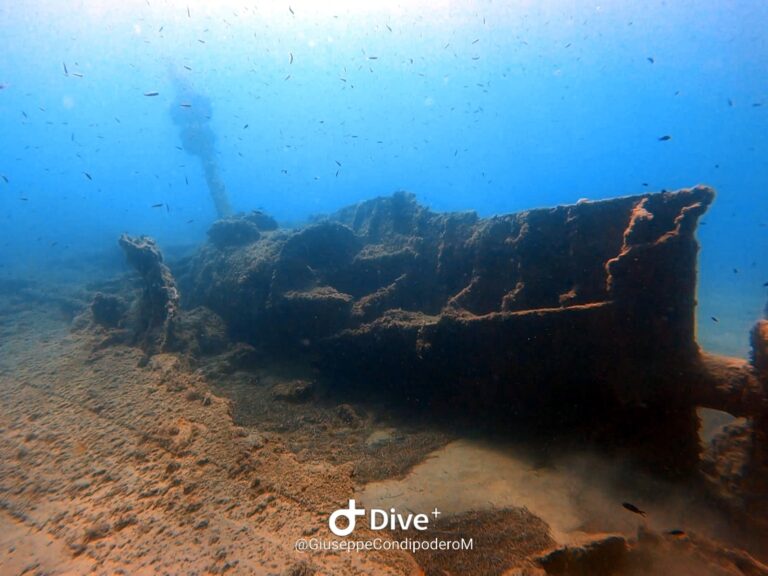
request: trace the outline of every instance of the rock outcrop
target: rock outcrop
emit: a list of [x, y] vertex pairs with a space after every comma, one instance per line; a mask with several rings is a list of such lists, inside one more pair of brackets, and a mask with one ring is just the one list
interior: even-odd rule
[[768, 320], [759, 320], [751, 332], [752, 352], [751, 364], [735, 359], [721, 358], [708, 355], [704, 356], [708, 369], [703, 380], [706, 384], [697, 389], [708, 393], [705, 398], [699, 397], [700, 405], [722, 409], [743, 418], [726, 427], [706, 448], [703, 456], [701, 468], [713, 491], [727, 504], [735, 525], [747, 526], [748, 536], [760, 549], [768, 549], [768, 439]]
[[137, 277], [127, 276], [116, 282], [103, 282], [89, 287], [94, 291], [90, 306], [73, 323], [74, 330], [92, 328], [101, 339], [96, 347], [101, 348], [117, 344], [132, 345], [141, 348], [146, 354], [144, 361], [148, 361], [152, 355], [165, 352], [180, 352], [194, 358], [220, 354], [232, 347], [226, 324], [215, 312], [203, 306], [187, 309], [180, 308], [180, 295], [174, 276], [164, 261], [162, 253], [154, 240], [145, 236], [134, 238], [123, 234], [119, 241], [129, 263], [138, 272]]
[[142, 279], [142, 289], [141, 296], [137, 303], [137, 308], [132, 318], [134, 324], [132, 328], [141, 347], [150, 352], [165, 351], [174, 337], [175, 324], [179, 311], [179, 294], [174, 277], [164, 262], [162, 255], [154, 240], [144, 236], [135, 238], [124, 234], [119, 240], [119, 244], [122, 248], [130, 265], [138, 272]]
[[549, 576], [609, 576], [617, 574], [713, 574], [725, 576], [768, 576], [768, 567], [746, 552], [709, 539], [704, 536], [679, 530], [674, 530], [658, 533], [641, 526], [636, 537], [630, 538], [620, 535], [587, 536], [583, 542], [557, 548], [538, 558], [537, 562]]

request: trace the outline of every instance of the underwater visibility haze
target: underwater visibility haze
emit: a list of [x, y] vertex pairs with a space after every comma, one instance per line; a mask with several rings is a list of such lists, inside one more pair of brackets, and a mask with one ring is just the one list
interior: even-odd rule
[[[137, 2], [24, 2], [2, 6], [3, 55], [0, 100], [3, 220], [3, 270], [27, 266], [30, 273], [52, 269], [54, 260], [111, 243], [120, 231], [151, 234], [166, 244], [194, 244], [201, 241], [214, 214], [206, 187], [205, 162], [195, 162], [175, 125], [179, 82], [209, 101], [213, 154], [235, 211], [261, 208], [284, 222], [297, 222], [360, 200], [405, 188], [436, 210], [476, 210], [483, 215], [704, 183], [713, 186], [720, 196], [702, 230], [701, 318], [719, 317], [718, 333], [707, 337], [730, 352], [747, 353], [743, 335], [765, 298], [765, 153], [768, 50], [762, 30], [768, 10], [762, 2], [391, 2], [217, 3]], [[170, 213], [150, 206], [167, 203]]]
[[[46, 573], [295, 574], [768, 574], [768, 457], [768, 40], [768, 4], [757, 0], [564, 1], [478, 0], [349, 1], [26, 0], [0, 3], [0, 438], [0, 573], [16, 574], [33, 565]], [[388, 540], [473, 537], [474, 550], [368, 550], [339, 555], [322, 546], [338, 538], [328, 517], [353, 499], [367, 508], [430, 513], [432, 534], [409, 525], [385, 533]], [[383, 535], [373, 522], [353, 533], [358, 542]], [[321, 546], [299, 554], [299, 539]]]

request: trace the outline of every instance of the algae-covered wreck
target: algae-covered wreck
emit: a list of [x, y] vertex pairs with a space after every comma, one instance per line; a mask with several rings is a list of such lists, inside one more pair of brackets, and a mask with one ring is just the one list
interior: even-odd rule
[[495, 423], [503, 428], [595, 444], [632, 457], [667, 476], [690, 474], [698, 465], [700, 454], [698, 407], [711, 407], [765, 423], [765, 379], [760, 373], [766, 331], [755, 329], [755, 366], [703, 353], [695, 339], [697, 222], [714, 198], [713, 190], [703, 187], [536, 210], [483, 219], [472, 213], [437, 214], [419, 205], [411, 194], [399, 193], [354, 205], [299, 229], [284, 230], [262, 212], [220, 219], [211, 229], [209, 243], [176, 269], [185, 308], [204, 307], [222, 319], [231, 338], [278, 356], [304, 357], [341, 388], [350, 386], [401, 404], [419, 406], [432, 417]]

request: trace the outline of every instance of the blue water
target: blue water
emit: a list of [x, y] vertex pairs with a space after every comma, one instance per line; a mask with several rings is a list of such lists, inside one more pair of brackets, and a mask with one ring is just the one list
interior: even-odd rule
[[707, 183], [720, 193], [701, 230], [700, 337], [707, 348], [742, 355], [748, 352], [747, 331], [765, 306], [768, 271], [768, 49], [764, 33], [768, 4], [762, 1], [629, 1], [600, 3], [568, 1], [317, 1], [262, 2], [26, 0], [0, 3], [0, 172], [7, 180], [0, 180], [0, 275], [39, 277], [76, 268], [83, 255], [121, 260], [115, 242], [121, 232], [152, 235], [165, 247], [202, 243], [215, 215], [199, 160], [184, 150], [170, 112], [179, 102], [172, 78], [179, 77], [212, 104], [210, 127], [216, 138], [215, 160], [236, 211], [262, 208], [287, 225], [365, 199], [406, 188], [435, 210], [475, 210], [483, 215]]

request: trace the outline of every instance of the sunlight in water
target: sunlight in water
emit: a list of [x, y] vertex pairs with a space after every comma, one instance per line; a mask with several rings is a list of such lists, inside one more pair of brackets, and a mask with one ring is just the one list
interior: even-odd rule
[[203, 0], [129, 0], [117, 6], [103, 0], [80, 0], [80, 9], [84, 10], [91, 16], [106, 16], [120, 10], [135, 13], [138, 8], [149, 8], [166, 12], [178, 12], [186, 16], [189, 7], [190, 16], [204, 14], [226, 16], [234, 13], [251, 11], [266, 15], [286, 14], [291, 17], [314, 16], [321, 15], [330, 16], [339, 15], [385, 13], [393, 14], [410, 13], [415, 11], [437, 13], [442, 11], [459, 9], [470, 10], [478, 9], [486, 2], [460, 2], [456, 0], [410, 0], [406, 2], [394, 2], [390, 0], [368, 0], [364, 2], [357, 0], [299, 0], [247, 2], [243, 0], [220, 0], [214, 3]]
[[[128, 0], [117, 5], [101, 0], [80, 0], [74, 11], [94, 22], [109, 23], [125, 18], [135, 18], [137, 14], [146, 14], [149, 10], [154, 17], [161, 16], [169, 22], [181, 22], [186, 19], [206, 18], [215, 21], [228, 21], [233, 25], [242, 23], [243, 19], [266, 19], [278, 26], [298, 25], [302, 27], [316, 25], [322, 22], [340, 18], [362, 20], [383, 18], [388, 19], [401, 18], [420, 19], [433, 24], [461, 14], [472, 15], [490, 11], [495, 6], [491, 3], [479, 1], [437, 0], [411, 0], [407, 2], [394, 2], [390, 0], [299, 0], [248, 2], [241, 0], [220, 0], [214, 3], [203, 0]], [[58, 7], [42, 0], [39, 6], [58, 11]], [[523, 1], [514, 3], [515, 7], [526, 7], [530, 2]]]

